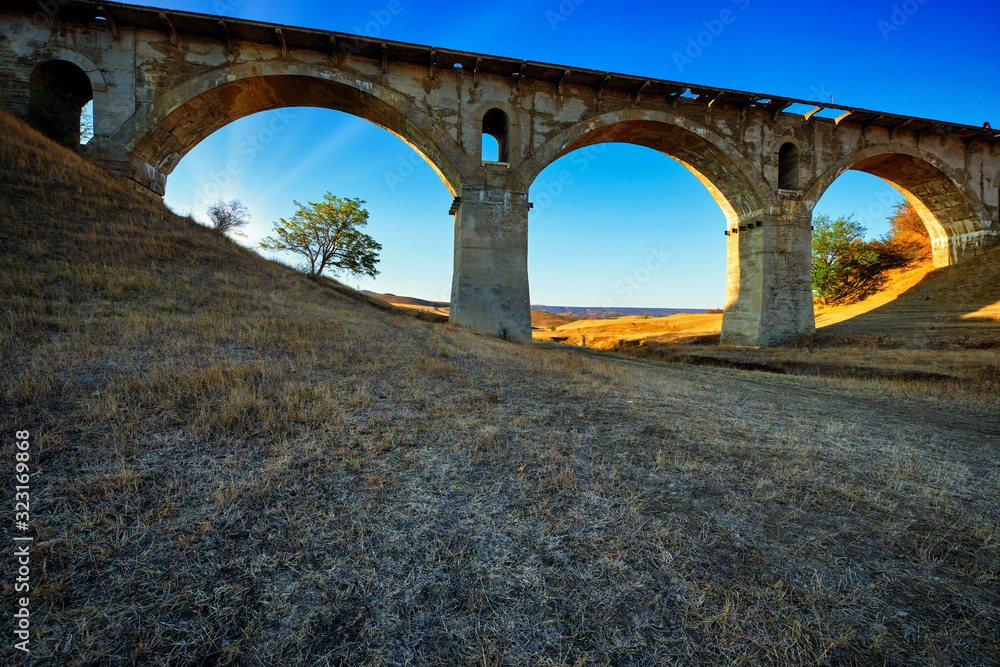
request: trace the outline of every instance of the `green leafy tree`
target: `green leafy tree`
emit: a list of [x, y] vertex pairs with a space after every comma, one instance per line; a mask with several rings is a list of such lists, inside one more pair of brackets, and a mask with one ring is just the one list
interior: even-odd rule
[[926, 225], [914, 208], [907, 202], [902, 202], [894, 205], [895, 212], [888, 218], [893, 237], [903, 234], [910, 234], [925, 239], [929, 239], [929, 234]]
[[814, 219], [813, 225], [811, 282], [814, 295], [824, 304], [845, 300], [855, 291], [857, 286], [879, 261], [879, 254], [863, 240], [867, 229], [849, 216], [831, 220], [827, 215], [820, 215]]
[[322, 202], [303, 205], [294, 201], [299, 210], [288, 220], [282, 219], [274, 225], [275, 236], [267, 237], [260, 245], [265, 249], [288, 251], [305, 256], [310, 276], [316, 278], [329, 268], [335, 273], [346, 272], [352, 275], [366, 275], [374, 277], [378, 274], [376, 266], [381, 245], [359, 230], [368, 224], [368, 212], [361, 206], [366, 203], [360, 199], [340, 198], [327, 192]]
[[866, 228], [850, 216], [831, 220], [827, 215], [819, 215], [814, 220], [813, 225], [811, 281], [814, 295], [822, 304], [845, 303], [859, 300], [871, 295], [884, 284], [887, 271], [904, 267], [910, 264], [916, 256], [915, 245], [895, 238], [892, 232], [883, 238], [865, 241]]

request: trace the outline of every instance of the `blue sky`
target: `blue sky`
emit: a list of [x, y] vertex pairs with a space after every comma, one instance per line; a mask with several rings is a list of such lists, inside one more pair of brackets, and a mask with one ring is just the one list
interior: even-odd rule
[[[808, 99], [821, 99], [851, 106], [971, 124], [1000, 124], [1000, 89], [995, 83], [1000, 64], [995, 35], [1000, 3], [923, 0], [814, 3], [737, 0], [639, 5], [628, 8], [598, 0], [509, 1], [501, 3], [437, 3], [403, 0], [398, 14], [386, 12], [391, 0], [342, 3], [242, 0], [159, 0], [158, 7], [362, 34], [447, 48]], [[448, 301], [453, 264], [453, 218], [447, 214], [452, 199], [437, 175], [402, 140], [365, 121], [331, 110], [300, 108], [257, 114], [226, 126], [192, 149], [169, 178], [165, 200], [174, 210], [203, 218], [206, 200], [240, 198], [254, 217], [242, 241], [251, 246], [269, 233], [273, 222], [294, 212], [292, 201], [319, 201], [325, 192], [364, 199], [371, 216], [367, 232], [384, 245], [377, 280], [342, 278], [355, 287]], [[669, 157], [638, 146], [610, 144], [567, 156], [544, 171], [532, 186], [531, 197], [536, 204], [529, 219], [529, 273], [532, 303], [582, 306], [719, 308], [725, 289], [725, 223], [721, 211], [696, 178]], [[867, 174], [848, 172], [829, 189], [814, 211], [834, 216], [854, 214], [876, 235], [886, 232], [885, 217], [901, 196], [893, 187]], [[252, 136], [263, 146], [253, 160], [241, 160], [238, 176], [224, 177], [225, 165]], [[651, 256], [668, 256], [661, 269], [650, 273], [641, 269]], [[639, 290], [622, 289], [628, 277], [641, 279]], [[569, 185], [558, 184], [564, 169], [572, 176]]]

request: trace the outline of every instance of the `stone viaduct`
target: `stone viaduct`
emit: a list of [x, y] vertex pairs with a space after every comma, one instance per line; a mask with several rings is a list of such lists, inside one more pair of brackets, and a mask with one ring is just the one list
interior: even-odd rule
[[[677, 159], [705, 185], [725, 213], [728, 271], [722, 336], [737, 345], [769, 345], [815, 330], [810, 275], [811, 211], [828, 186], [848, 168], [868, 172], [889, 181], [916, 207], [932, 236], [934, 263], [942, 267], [977, 254], [999, 238], [1000, 131], [822, 103], [469, 53], [332, 32], [89, 0], [6, 0], [0, 10], [0, 105], [22, 118], [40, 109], [78, 134], [81, 107], [93, 99], [95, 137], [80, 149], [97, 162], [161, 196], [168, 176], [185, 154], [214, 131], [248, 114], [289, 106], [326, 107], [362, 117], [398, 135], [432, 165], [454, 197], [455, 232], [451, 319], [460, 325], [517, 340], [531, 340], [527, 252], [529, 187], [546, 165], [574, 150], [602, 142], [627, 142], [651, 148]], [[481, 152], [483, 132], [496, 138], [500, 153], [485, 161]]]

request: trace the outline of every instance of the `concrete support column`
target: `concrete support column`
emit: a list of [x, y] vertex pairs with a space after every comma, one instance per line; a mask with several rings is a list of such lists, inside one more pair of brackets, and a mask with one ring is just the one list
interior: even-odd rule
[[722, 342], [726, 344], [745, 345], [757, 345], [760, 324], [762, 296], [761, 277], [763, 270], [761, 259], [763, 237], [762, 228], [757, 228], [757, 222], [762, 222], [761, 218], [740, 221], [737, 225], [730, 225], [727, 237], [727, 283], [722, 326]]
[[523, 342], [531, 341], [530, 306], [527, 267], [527, 228], [529, 204], [527, 192], [516, 192], [506, 186], [505, 166], [487, 165], [490, 171], [485, 184], [463, 187], [455, 219], [455, 254], [450, 315], [451, 322], [485, 333]]
[[816, 332], [810, 276], [811, 258], [811, 214], [799, 200], [781, 200], [777, 212], [741, 222], [728, 231], [728, 273], [726, 303], [722, 331], [722, 342], [738, 345], [761, 346], [780, 344], [797, 336]]

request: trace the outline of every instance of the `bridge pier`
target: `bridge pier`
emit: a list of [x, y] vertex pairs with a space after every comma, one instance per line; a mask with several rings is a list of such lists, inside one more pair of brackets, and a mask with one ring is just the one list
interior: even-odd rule
[[793, 199], [779, 200], [776, 212], [754, 217], [730, 228], [727, 249], [727, 289], [722, 328], [722, 342], [735, 345], [760, 346], [776, 345], [801, 335], [815, 333], [815, 323], [810, 276], [811, 256], [811, 214], [801, 201]]
[[487, 184], [463, 187], [455, 219], [455, 253], [450, 314], [450, 322], [482, 332], [521, 342], [531, 342], [530, 305], [527, 266], [528, 194], [510, 189], [503, 182], [507, 165], [484, 165], [487, 170]]

